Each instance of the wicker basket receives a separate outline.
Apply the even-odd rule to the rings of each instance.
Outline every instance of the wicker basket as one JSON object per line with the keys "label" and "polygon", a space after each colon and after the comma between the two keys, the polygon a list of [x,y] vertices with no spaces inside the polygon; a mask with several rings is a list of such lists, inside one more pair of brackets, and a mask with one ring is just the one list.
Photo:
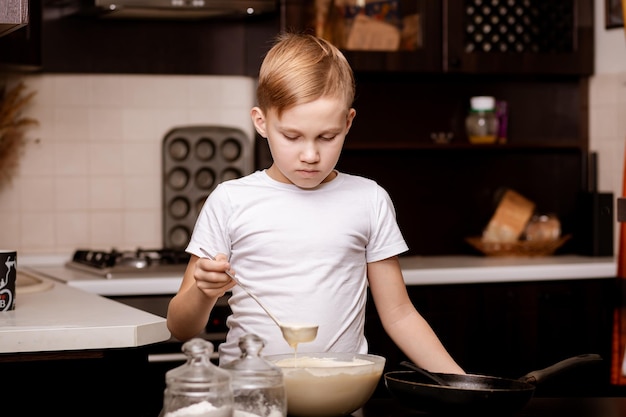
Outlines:
{"label": "wicker basket", "polygon": [[481,237],[469,237],[465,240],[477,250],[488,256],[530,257],[541,256],[547,256],[551,255],[567,241],[571,238],[571,235],[566,235],[556,240],[548,241],[532,241],[520,240],[510,243],[488,242],[484,242]]}

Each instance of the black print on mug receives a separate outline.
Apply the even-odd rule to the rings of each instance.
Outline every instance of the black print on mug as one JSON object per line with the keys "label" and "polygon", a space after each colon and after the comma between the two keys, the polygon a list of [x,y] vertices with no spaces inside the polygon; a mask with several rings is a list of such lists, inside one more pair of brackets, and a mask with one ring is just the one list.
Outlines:
{"label": "black print on mug", "polygon": [[16,262],[15,255],[11,256],[10,253],[6,258],[4,265],[6,269],[3,274],[0,275],[0,311],[8,311],[13,309],[13,295],[15,287],[16,267]]}

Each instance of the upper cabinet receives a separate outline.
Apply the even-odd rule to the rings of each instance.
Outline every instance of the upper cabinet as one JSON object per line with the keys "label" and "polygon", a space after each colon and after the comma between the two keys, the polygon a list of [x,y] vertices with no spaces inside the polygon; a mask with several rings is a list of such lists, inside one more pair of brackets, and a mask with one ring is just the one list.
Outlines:
{"label": "upper cabinet", "polygon": [[256,75],[263,56],[280,30],[308,30],[329,39],[343,50],[356,72],[403,72],[517,75],[532,74],[586,76],[593,73],[593,0],[432,0],[277,0],[275,9],[252,15],[179,20],[170,18],[112,18],[105,15],[81,12],[90,0],[4,0],[0,9],[0,17],[17,9],[30,11],[28,26],[0,38],[0,64],[53,72],[76,73],[111,73]]}
{"label": "upper cabinet", "polygon": [[4,36],[24,26],[28,23],[29,14],[28,16],[28,0],[4,0],[0,5],[0,36]]}
{"label": "upper cabinet", "polygon": [[391,0],[387,1],[331,0],[286,0],[286,28],[312,31],[330,40],[342,49],[356,71],[384,71],[504,74],[552,74],[589,75],[593,73],[593,0],[561,0],[554,2],[530,0]]}
{"label": "upper cabinet", "polygon": [[446,0],[444,4],[444,18],[446,30],[443,45],[445,58],[443,62],[444,70],[453,72],[498,73],[519,73],[589,75],[593,74],[593,0],[570,0],[548,1],[524,0]]}
{"label": "upper cabinet", "polygon": [[27,27],[0,39],[0,64],[3,68],[39,71],[49,73],[201,74],[220,75],[257,75],[263,55],[269,47],[269,41],[280,29],[280,16],[278,6],[256,14],[201,16],[171,13],[164,15],[145,13],[138,17],[112,17],[108,15],[91,13],[85,6],[90,1],[68,0],[30,0],[31,18]]}

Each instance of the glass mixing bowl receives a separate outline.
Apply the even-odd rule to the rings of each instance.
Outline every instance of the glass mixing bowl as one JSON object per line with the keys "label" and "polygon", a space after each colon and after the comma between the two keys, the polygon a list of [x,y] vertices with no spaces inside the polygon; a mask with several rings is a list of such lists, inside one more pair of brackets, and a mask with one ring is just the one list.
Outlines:
{"label": "glass mixing bowl", "polygon": [[334,417],[348,415],[360,408],[368,401],[374,392],[382,375],[386,359],[380,356],[369,354],[327,352],[322,353],[307,353],[272,355],[266,356],[265,359],[279,366],[283,371],[288,413],[292,417]]}

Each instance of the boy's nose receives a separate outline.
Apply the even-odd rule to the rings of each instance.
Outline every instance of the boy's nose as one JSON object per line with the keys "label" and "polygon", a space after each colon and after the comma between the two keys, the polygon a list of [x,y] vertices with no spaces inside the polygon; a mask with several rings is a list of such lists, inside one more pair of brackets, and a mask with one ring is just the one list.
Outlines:
{"label": "boy's nose", "polygon": [[319,160],[319,153],[317,149],[314,145],[308,145],[302,150],[301,155],[301,160],[305,162],[311,163],[316,162]]}

